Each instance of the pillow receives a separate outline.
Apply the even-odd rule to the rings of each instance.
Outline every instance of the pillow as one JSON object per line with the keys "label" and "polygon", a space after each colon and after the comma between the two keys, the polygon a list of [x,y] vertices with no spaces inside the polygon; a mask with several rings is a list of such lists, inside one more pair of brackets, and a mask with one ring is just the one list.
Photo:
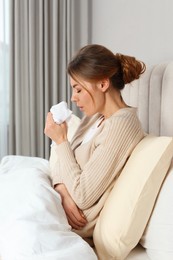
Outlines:
{"label": "pillow", "polygon": [[104,259],[110,259],[119,260],[124,259],[137,244],[141,238],[148,221],[160,188],[168,170],[173,152],[173,137],[159,137],[150,135],[146,135],[135,148],[132,153],[115,184],[101,212],[96,225],[93,236],[97,253],[101,260]]}
{"label": "pillow", "polygon": [[156,202],[153,212],[146,229],[144,233],[140,242],[141,245],[146,248],[147,253],[151,259],[163,260],[164,259],[169,260],[173,260],[173,159],[171,165],[171,166],[165,179],[162,187]]}

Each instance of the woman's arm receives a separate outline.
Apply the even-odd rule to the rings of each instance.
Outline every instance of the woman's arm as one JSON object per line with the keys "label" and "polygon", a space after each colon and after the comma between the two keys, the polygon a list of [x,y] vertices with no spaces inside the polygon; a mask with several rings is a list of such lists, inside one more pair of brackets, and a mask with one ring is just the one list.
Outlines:
{"label": "woman's arm", "polygon": [[[65,128],[65,124],[57,126],[52,121],[49,114],[45,130],[48,130],[47,135],[57,143],[54,150],[58,159],[58,169],[53,178],[53,184],[64,183],[72,199],[81,210],[87,209],[93,206],[112,183],[115,179],[117,174],[119,174],[127,159],[136,145],[143,137],[143,132],[138,119],[135,113],[128,111],[120,111],[117,116],[113,116],[104,122],[104,126],[100,134],[91,142],[91,146],[85,149],[85,145],[78,146],[76,151],[82,160],[86,160],[82,169],[79,161],[73,151],[70,144],[64,134]],[[52,124],[54,125],[49,128],[48,126]],[[53,135],[52,132],[53,127],[54,128]],[[59,139],[58,135],[62,136]],[[78,130],[82,132],[82,129]]]}
{"label": "woman's arm", "polygon": [[[60,183],[54,186],[55,190],[60,194],[62,201],[62,205],[66,214],[69,224],[75,229],[80,229],[82,228],[86,225],[87,221],[82,211],[79,209],[67,190],[65,186],[65,185]],[[44,131],[46,135],[50,138],[57,144],[59,144],[67,140],[67,127],[66,123],[58,124],[55,123],[52,117],[52,114],[49,112],[47,115],[45,129]]]}
{"label": "woman's arm", "polygon": [[[115,179],[117,174],[119,174],[132,151],[136,145],[143,137],[143,133],[138,119],[137,118],[136,113],[126,112],[121,112],[116,116],[105,121],[103,129],[93,141],[90,147],[86,144],[79,146],[75,152],[75,156],[71,148],[71,145],[67,141],[60,144],[55,147],[56,154],[59,159],[59,167],[58,174],[53,178],[54,183],[64,183],[70,195],[80,209],[85,210],[93,206],[99,199]],[[79,162],[78,157],[83,161],[82,169],[78,162]],[[88,157],[88,153],[90,153]]]}
{"label": "woman's arm", "polygon": [[81,229],[86,225],[87,221],[83,213],[77,206],[72,198],[68,192],[64,184],[58,184],[53,188],[60,194],[62,201],[62,205],[66,214],[69,224],[75,229]]}

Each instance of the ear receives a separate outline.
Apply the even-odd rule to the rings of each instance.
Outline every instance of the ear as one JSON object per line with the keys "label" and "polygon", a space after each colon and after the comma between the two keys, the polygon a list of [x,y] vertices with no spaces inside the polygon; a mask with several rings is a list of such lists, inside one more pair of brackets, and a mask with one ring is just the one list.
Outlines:
{"label": "ear", "polygon": [[104,79],[100,81],[97,83],[97,87],[98,87],[100,91],[105,92],[107,91],[110,85],[110,81],[107,77],[107,79]]}

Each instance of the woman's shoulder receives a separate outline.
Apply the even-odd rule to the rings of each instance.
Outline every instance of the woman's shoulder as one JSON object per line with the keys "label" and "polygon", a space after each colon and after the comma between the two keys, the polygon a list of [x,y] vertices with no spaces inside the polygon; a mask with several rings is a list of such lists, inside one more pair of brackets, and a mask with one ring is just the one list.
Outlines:
{"label": "woman's shoulder", "polygon": [[109,125],[110,123],[113,124],[115,122],[123,120],[122,121],[126,120],[125,121],[137,120],[138,122],[139,120],[137,113],[137,109],[133,107],[128,107],[120,109],[116,112],[110,117],[106,120],[105,120]]}
{"label": "woman's shoulder", "polygon": [[127,116],[127,117],[132,115],[135,116],[133,115],[137,116],[137,108],[133,107],[129,107],[131,106],[123,108],[122,108],[118,110],[118,111],[113,114],[113,116]]}
{"label": "woman's shoulder", "polygon": [[132,107],[126,107],[128,108],[124,108],[120,109],[112,115],[112,116],[105,120],[104,126],[104,130],[108,132],[108,133],[112,131],[127,131],[127,130],[131,131],[135,130],[142,132],[143,132],[142,124],[141,123],[137,114],[137,109]]}
{"label": "woman's shoulder", "polygon": [[100,132],[96,138],[98,139],[96,141],[100,142],[104,140],[110,140],[110,142],[116,142],[117,138],[119,138],[126,135],[130,136],[134,136],[134,132],[136,135],[143,136],[144,132],[140,121],[137,115],[137,109],[133,108],[124,108],[119,110],[110,117],[104,121],[103,125],[102,123],[102,128]]}

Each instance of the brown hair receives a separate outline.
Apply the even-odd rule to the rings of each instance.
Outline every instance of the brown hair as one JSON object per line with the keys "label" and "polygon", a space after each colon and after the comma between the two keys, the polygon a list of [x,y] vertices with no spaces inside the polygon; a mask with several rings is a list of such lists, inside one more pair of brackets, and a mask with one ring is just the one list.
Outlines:
{"label": "brown hair", "polygon": [[146,68],[144,63],[135,59],[134,57],[129,56],[117,53],[117,54],[112,53],[112,52],[103,46],[96,44],[92,44],[84,47],[80,49],[76,55],[70,62],[67,69],[69,75],[73,78],[79,77],[87,81],[98,81],[107,78],[109,78],[111,82],[113,87],[120,90],[124,88],[124,85],[133,81],[134,80],[139,78],[141,74],[145,71]]}

